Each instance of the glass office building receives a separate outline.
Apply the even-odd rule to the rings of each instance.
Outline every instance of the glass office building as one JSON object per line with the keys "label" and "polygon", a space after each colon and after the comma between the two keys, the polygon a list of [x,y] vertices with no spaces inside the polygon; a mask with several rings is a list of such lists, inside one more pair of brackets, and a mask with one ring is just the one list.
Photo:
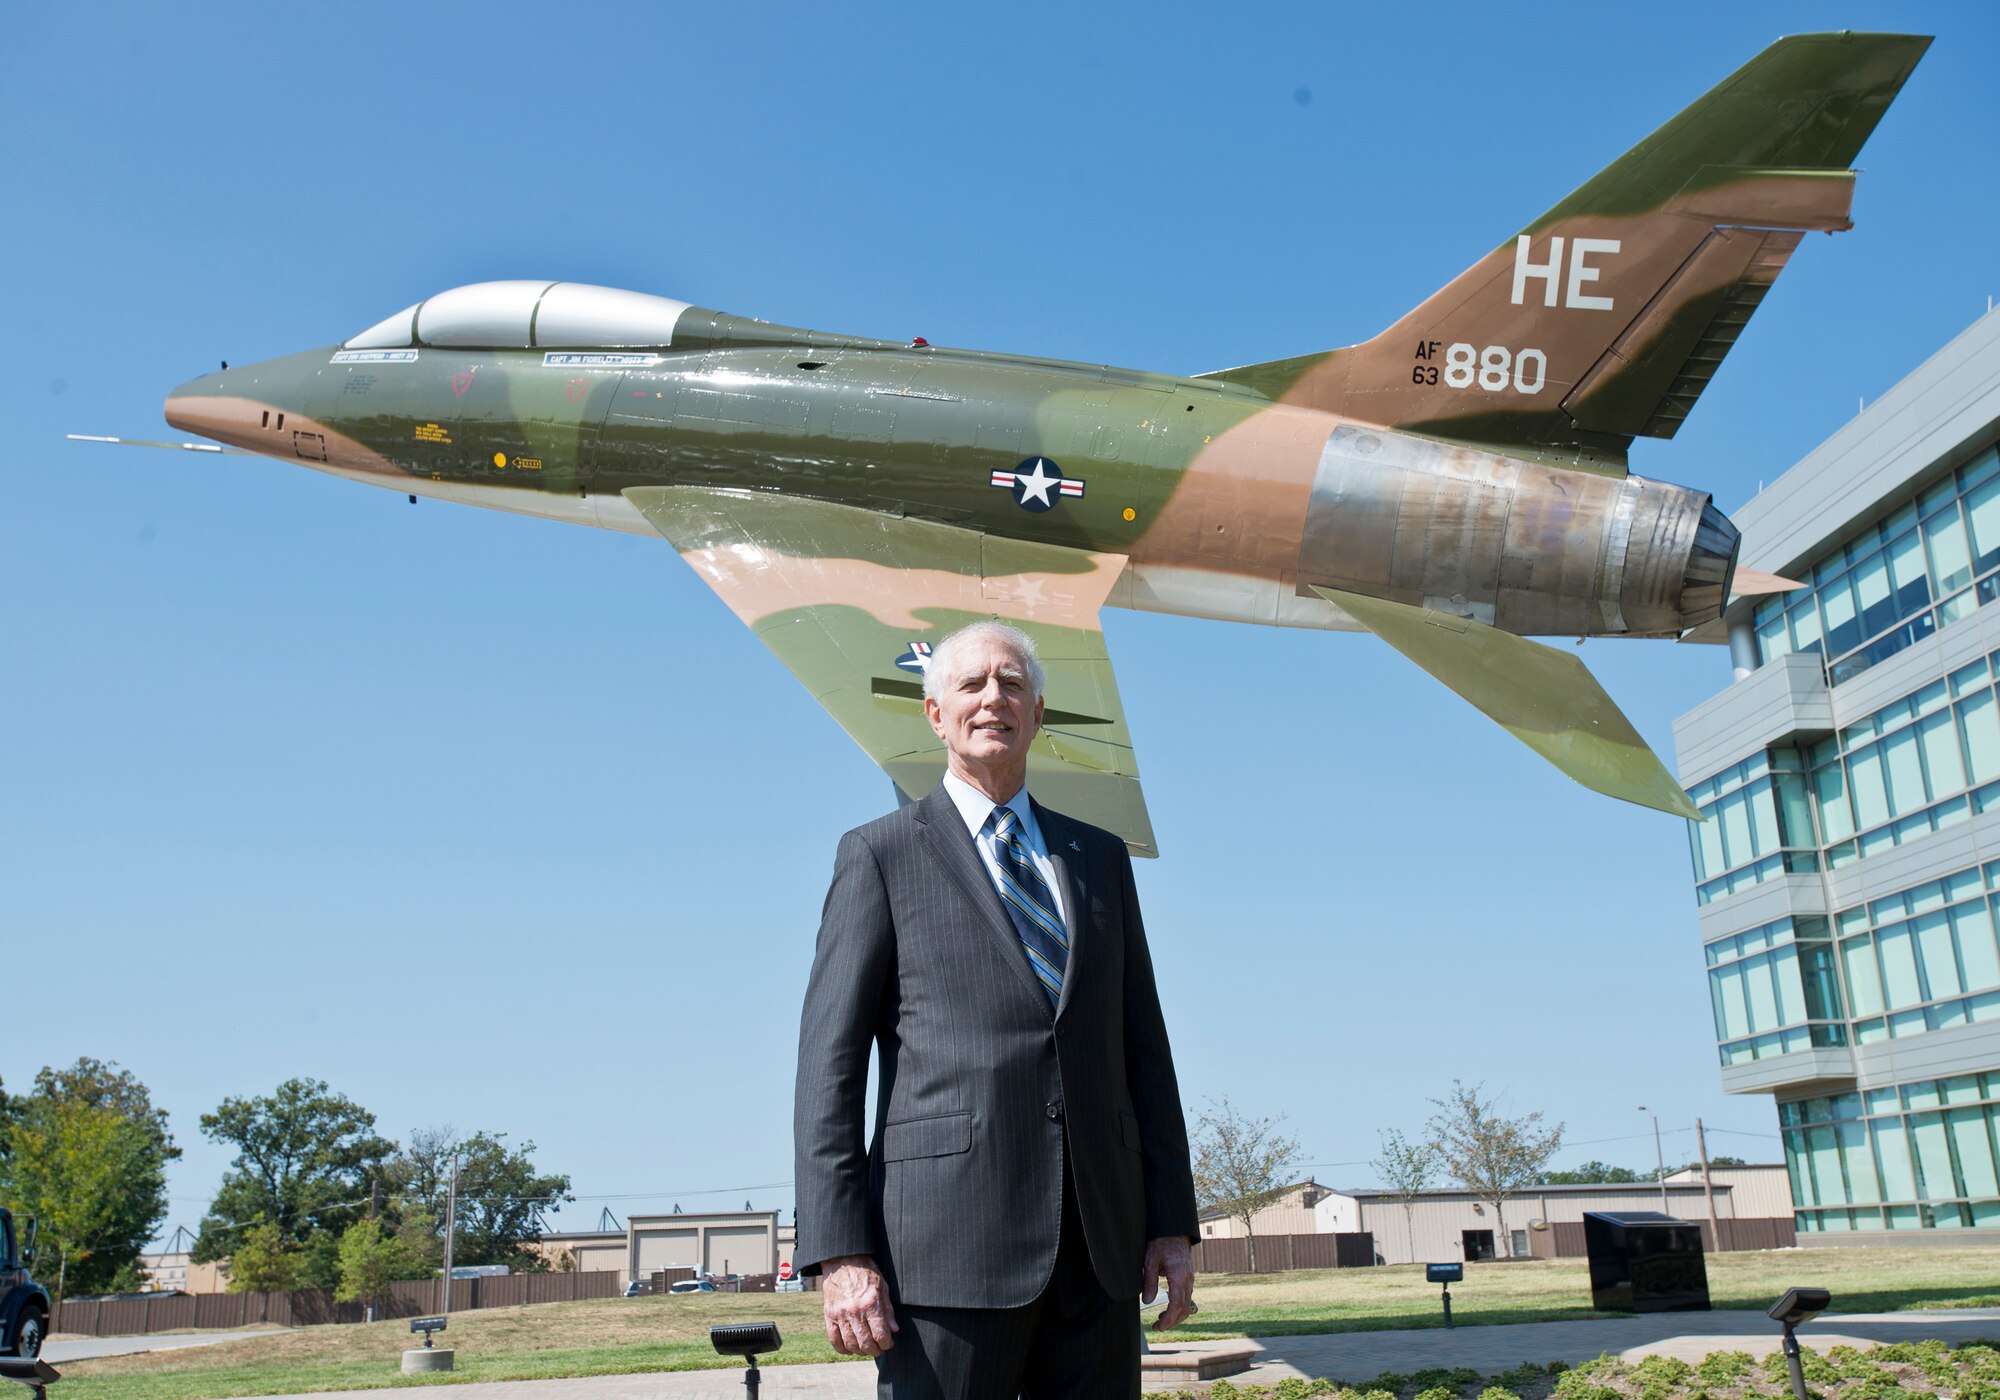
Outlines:
{"label": "glass office building", "polygon": [[1989,313],[1733,516],[1744,536],[1741,564],[1806,584],[1785,594],[1735,599],[1706,639],[1728,642],[1735,683],[1675,723],[1680,776],[1708,820],[1689,827],[1696,902],[1724,1089],[1774,1096],[1800,1236],[1826,1242],[1892,1233],[2000,1229],[2000,574],[2000,313]]}

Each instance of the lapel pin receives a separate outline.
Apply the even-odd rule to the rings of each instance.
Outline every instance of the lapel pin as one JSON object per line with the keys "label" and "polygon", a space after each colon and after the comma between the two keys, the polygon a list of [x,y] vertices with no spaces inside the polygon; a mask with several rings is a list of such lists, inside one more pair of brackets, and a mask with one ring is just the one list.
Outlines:
{"label": "lapel pin", "polygon": [[1079,842],[1073,839],[1069,844],[1071,850],[1081,853],[1082,849]]}

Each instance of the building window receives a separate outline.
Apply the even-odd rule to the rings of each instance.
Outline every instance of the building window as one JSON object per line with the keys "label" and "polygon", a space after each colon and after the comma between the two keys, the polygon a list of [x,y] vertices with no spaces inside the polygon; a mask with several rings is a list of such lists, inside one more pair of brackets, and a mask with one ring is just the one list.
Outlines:
{"label": "building window", "polygon": [[2000,696],[1994,685],[1998,651],[1885,706],[1810,748],[1779,747],[1748,759],[1688,790],[1708,820],[1689,824],[1698,903],[1704,904],[1788,872],[1834,869],[1952,826],[2000,805]]}
{"label": "building window", "polygon": [[1720,1063],[1730,1065],[1811,1049],[1846,1045],[1847,1039],[1829,926],[1823,918],[1802,917],[1781,919],[1705,946]]}
{"label": "building window", "polygon": [[1889,517],[1818,561],[1811,571],[1810,587],[1764,601],[1753,613],[1760,665],[1795,651],[1822,655],[1830,684],[1840,684],[2000,596],[2000,459],[1990,447]]}
{"label": "building window", "polygon": [[1912,1082],[1871,1091],[1779,1104],[1780,1117],[1799,1230],[1819,1232],[1963,1228],[2000,1224],[2000,1087],[2000,1072]]}
{"label": "building window", "polygon": [[1690,796],[1707,820],[1689,823],[1692,860],[1696,877],[1698,903],[1704,904],[1788,872],[1817,871],[1819,838],[1813,824],[1802,755],[1792,748],[1778,748],[1754,756],[1689,789]]}
{"label": "building window", "polygon": [[1846,982],[1854,1041],[1865,1044],[1955,1026],[2000,1020],[2000,887],[2000,861],[1981,869],[1968,869],[1839,913],[1835,920],[1841,972]]}

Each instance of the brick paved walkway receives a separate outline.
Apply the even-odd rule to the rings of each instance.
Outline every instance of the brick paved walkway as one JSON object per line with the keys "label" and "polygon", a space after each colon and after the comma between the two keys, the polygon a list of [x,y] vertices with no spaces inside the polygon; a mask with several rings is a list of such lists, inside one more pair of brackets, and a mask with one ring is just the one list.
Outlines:
{"label": "brick paved walkway", "polygon": [[[1488,1374],[1525,1362],[1584,1361],[1609,1350],[1630,1360],[1656,1352],[1695,1361],[1716,1350],[1744,1350],[1760,1358],[1776,1348],[1780,1330],[1760,1311],[1720,1311],[1543,1323],[1251,1339],[1263,1354],[1251,1371],[1233,1378],[1238,1384],[1269,1383],[1295,1376],[1366,1380],[1386,1370],[1409,1371],[1432,1366],[1466,1366]],[[741,1400],[745,1393],[740,1369],[548,1380],[480,1383],[451,1387],[440,1400]],[[1830,1314],[1800,1330],[1801,1339],[1820,1351],[1842,1342],[1859,1345],[1936,1337],[1953,1344],[2000,1336],[2000,1308],[1881,1314]],[[874,1366],[866,1362],[764,1367],[761,1395],[772,1400],[869,1400],[874,1394]],[[381,1391],[320,1392],[309,1400],[380,1400]]]}

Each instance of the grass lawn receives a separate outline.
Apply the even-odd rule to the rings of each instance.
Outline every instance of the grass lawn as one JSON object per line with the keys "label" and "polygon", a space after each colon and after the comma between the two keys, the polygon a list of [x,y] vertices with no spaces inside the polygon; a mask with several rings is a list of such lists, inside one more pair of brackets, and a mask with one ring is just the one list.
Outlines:
{"label": "grass lawn", "polygon": [[[446,1377],[403,1380],[397,1372],[401,1351],[413,1342],[405,1321],[308,1328],[278,1336],[149,1355],[75,1362],[63,1367],[62,1400],[189,1400],[323,1390],[688,1369],[723,1365],[707,1343],[707,1328],[716,1322],[776,1320],[785,1338],[785,1350],[766,1364],[837,1361],[820,1330],[818,1294],[696,1295],[540,1305],[455,1314],[444,1339],[457,1349],[457,1370]],[[1765,1308],[1792,1283],[1827,1286],[1839,1311],[1886,1311],[1919,1306],[1969,1305],[2000,1293],[2000,1248],[1943,1248],[1788,1251],[1712,1255],[1706,1263],[1716,1308]],[[1187,1337],[1265,1336],[1441,1326],[1437,1287],[1425,1283],[1419,1265],[1368,1269],[1303,1271],[1274,1275],[1203,1275],[1198,1283],[1199,1322],[1175,1333]],[[1455,1320],[1462,1326],[1591,1317],[1586,1270],[1579,1259],[1467,1266],[1465,1282],[1453,1288]]]}

